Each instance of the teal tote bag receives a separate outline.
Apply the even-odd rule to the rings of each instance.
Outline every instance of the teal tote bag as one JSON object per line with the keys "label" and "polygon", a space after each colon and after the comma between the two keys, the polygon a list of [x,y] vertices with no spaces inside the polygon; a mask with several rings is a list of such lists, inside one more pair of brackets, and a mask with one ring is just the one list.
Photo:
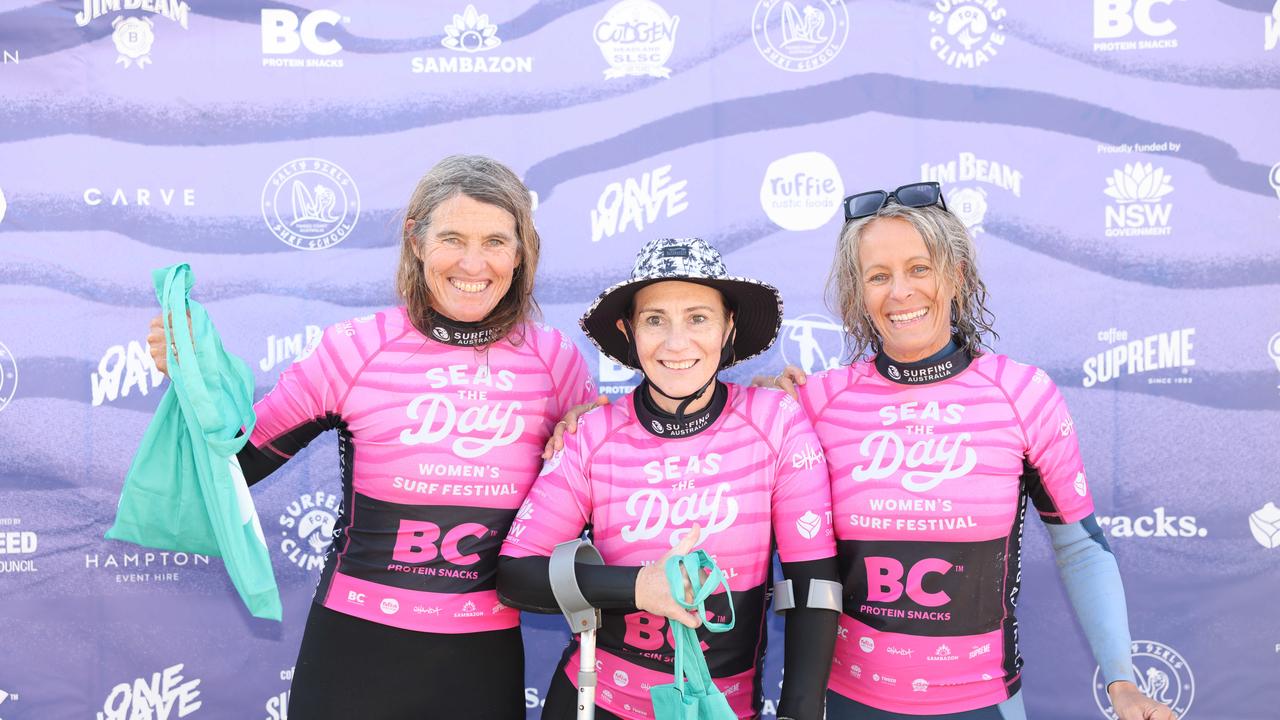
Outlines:
{"label": "teal tote bag", "polygon": [[[105,537],[154,548],[222,557],[232,584],[254,617],[281,620],[281,604],[265,540],[247,485],[235,456],[254,428],[252,373],[243,361],[225,351],[203,306],[188,297],[195,278],[187,263],[153,271],[153,280],[164,318],[170,381],[125,479],[115,522]],[[180,319],[189,315],[191,327]]]}
{"label": "teal tote bag", "polygon": [[[674,683],[651,687],[650,691],[655,720],[736,720],[736,716],[722,692],[714,685],[695,630],[677,622],[670,622],[675,642]],[[724,574],[704,550],[696,550],[688,555],[669,557],[664,568],[673,597],[684,608],[697,611],[707,629],[714,633],[726,632],[734,627],[735,619],[731,594]],[[705,601],[719,586],[723,586],[729,605],[730,619],[725,623],[710,622],[705,609]],[[684,601],[684,577],[680,570],[683,565],[693,589],[693,603]],[[703,580],[703,569],[711,573]]]}

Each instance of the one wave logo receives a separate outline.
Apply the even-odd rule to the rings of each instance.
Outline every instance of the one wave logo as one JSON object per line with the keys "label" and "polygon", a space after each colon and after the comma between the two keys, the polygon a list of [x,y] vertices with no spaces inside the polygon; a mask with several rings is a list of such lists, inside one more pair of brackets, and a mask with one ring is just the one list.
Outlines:
{"label": "one wave logo", "polygon": [[416,74],[431,73],[529,73],[533,71],[533,58],[528,56],[485,56],[481,55],[499,47],[503,42],[498,35],[498,26],[492,22],[487,14],[480,13],[473,4],[468,4],[461,14],[454,14],[451,22],[443,27],[445,36],[441,43],[443,47],[458,54],[446,57],[426,56],[411,58],[411,72]]}
{"label": "one wave logo", "polygon": [[757,49],[766,60],[780,69],[793,72],[803,72],[815,70],[829,64],[843,49],[849,33],[849,16],[844,0],[818,0],[814,2],[793,3],[789,0],[758,0],[752,17],[752,34]]}
{"label": "one wave logo", "polygon": [[[1190,667],[1184,657],[1169,646],[1156,641],[1133,641],[1130,647],[1134,674],[1138,686],[1144,695],[1168,706],[1180,718],[1187,718],[1195,695],[1195,680]],[[1110,720],[1118,720],[1119,716],[1111,706],[1106,690],[1107,684],[1101,675],[1101,668],[1096,668],[1093,680],[1095,701],[1102,715]]]}
{"label": "one wave logo", "polygon": [[1001,189],[1020,199],[1023,179],[1023,173],[1007,164],[994,160],[981,158],[970,152],[960,152],[956,159],[942,163],[921,165],[920,180],[940,183],[945,187],[947,208],[960,219],[972,234],[984,233],[984,225],[991,188]]}
{"label": "one wave logo", "polygon": [[[119,16],[112,20],[112,39],[118,54],[116,62],[127,68],[135,66],[141,70],[151,62],[150,53],[155,40],[154,23],[151,16]],[[86,27],[91,22],[108,14],[126,11],[144,11],[165,17],[175,22],[185,30],[189,29],[190,6],[185,2],[153,2],[146,0],[84,0],[83,9],[74,16],[77,27]]]}
{"label": "one wave logo", "polygon": [[783,320],[779,350],[784,364],[799,366],[807,375],[839,367],[843,345],[844,332],[842,326],[823,314],[805,314],[792,319]]}
{"label": "one wave logo", "polygon": [[335,534],[337,519],[341,506],[341,496],[321,491],[316,491],[301,496],[287,506],[279,518],[282,538],[280,550],[291,563],[306,571],[316,570],[323,565],[326,552]]}
{"label": "one wave logo", "polygon": [[[334,28],[340,24],[348,24],[351,20],[335,10],[321,9],[309,12],[300,18],[298,13],[284,8],[262,8],[261,14],[262,67],[308,68],[341,68],[344,64],[343,58],[332,57],[341,52],[343,48],[339,41],[331,37],[325,40],[321,36],[321,25],[328,28],[323,34],[332,35]],[[292,57],[301,50],[305,50],[311,57]]]}
{"label": "one wave logo", "polygon": [[1274,50],[1280,42],[1280,0],[1276,0],[1270,14],[1264,18],[1264,50],[1269,51]]}
{"label": "one wave logo", "polygon": [[202,681],[198,679],[187,680],[182,673],[185,664],[179,663],[147,677],[141,677],[130,683],[120,683],[113,688],[106,699],[101,710],[96,713],[97,720],[129,720],[133,718],[184,718],[194,713],[202,707],[198,687]]}
{"label": "one wave logo", "polygon": [[974,69],[990,62],[1004,45],[1007,39],[1002,22],[1008,12],[996,0],[937,0],[928,16],[932,25],[929,46],[934,55],[950,67],[958,69]]}
{"label": "one wave logo", "polygon": [[[1093,50],[1101,52],[1177,48],[1178,44],[1176,38],[1169,37],[1178,27],[1169,16],[1169,8],[1174,4],[1174,0],[1121,0],[1094,0],[1094,39]],[[1126,40],[1135,30],[1146,37],[1140,40]],[[1154,11],[1157,6],[1163,6],[1158,19]]]}
{"label": "one wave logo", "polygon": [[108,401],[113,402],[122,397],[127,397],[135,388],[143,397],[163,383],[164,375],[157,367],[149,351],[139,341],[131,341],[126,345],[116,345],[108,348],[100,360],[97,371],[90,375],[92,406],[99,406]]}
{"label": "one wave logo", "polygon": [[1086,359],[1083,364],[1083,387],[1088,388],[1107,383],[1123,377],[1171,369],[1179,369],[1181,374],[1152,376],[1147,378],[1148,384],[1191,384],[1193,380],[1188,370],[1196,364],[1192,356],[1194,327],[1155,334],[1126,342],[1128,332],[1114,330],[1099,334],[1115,344],[1111,348]]}
{"label": "one wave logo", "polygon": [[264,185],[261,202],[263,218],[271,232],[281,241],[297,249],[321,250],[340,243],[352,233],[358,221],[361,209],[359,190],[352,178],[339,166],[326,160],[312,157],[293,160],[277,168]]}
{"label": "one wave logo", "polygon": [[1155,507],[1150,514],[1140,515],[1097,515],[1098,524],[1108,536],[1119,538],[1161,539],[1172,538],[1203,538],[1209,534],[1207,529],[1199,527],[1197,517],[1190,515],[1180,516],[1168,513],[1165,507]]}
{"label": "one wave logo", "polygon": [[822,518],[810,510],[796,520],[796,526],[797,532],[805,539],[812,539],[816,537],[822,526]]}
{"label": "one wave logo", "polygon": [[0,411],[4,410],[12,400],[16,392],[18,379],[18,368],[14,356],[4,344],[0,342]]}
{"label": "one wave logo", "polygon": [[1274,549],[1280,546],[1280,510],[1274,502],[1269,502],[1249,516],[1249,524],[1252,535],[1259,544],[1268,549]]}
{"label": "one wave logo", "polygon": [[639,179],[631,178],[621,181],[609,183],[598,198],[597,205],[590,213],[593,243],[607,237],[611,237],[630,228],[641,231],[661,218],[671,218],[684,212],[688,207],[686,186],[687,180],[672,181],[670,175],[671,165],[665,165],[652,171],[643,173]]}
{"label": "one wave logo", "polygon": [[783,229],[793,231],[804,231],[817,229],[825,225],[840,209],[844,194],[844,185],[837,166],[831,158],[819,152],[803,152],[786,156],[771,162],[765,172],[760,191],[761,206],[770,220]]}
{"label": "one wave logo", "polygon": [[1105,194],[1115,202],[1105,208],[1105,233],[1107,237],[1132,236],[1166,236],[1171,234],[1170,219],[1172,204],[1163,200],[1175,189],[1171,183],[1172,177],[1151,163],[1136,162],[1115,170],[1106,180]]}
{"label": "one wave logo", "polygon": [[593,38],[610,68],[603,73],[606,80],[630,76],[669,78],[671,71],[666,65],[674,50],[676,34],[680,17],[669,15],[665,9],[651,0],[624,0],[611,7],[593,29]]}

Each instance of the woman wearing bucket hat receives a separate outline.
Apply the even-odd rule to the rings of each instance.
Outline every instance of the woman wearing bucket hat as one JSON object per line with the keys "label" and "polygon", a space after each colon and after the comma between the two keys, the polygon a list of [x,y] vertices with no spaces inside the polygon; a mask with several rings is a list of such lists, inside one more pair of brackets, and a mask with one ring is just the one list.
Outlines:
{"label": "woman wearing bucket hat", "polygon": [[[582,317],[582,328],[601,351],[644,374],[642,384],[624,400],[582,415],[577,433],[547,462],[508,534],[499,568],[499,593],[506,603],[525,609],[554,613],[558,607],[548,577],[548,558],[557,544],[578,537],[587,526],[606,566],[576,565],[577,582],[584,597],[604,614],[598,640],[598,717],[653,718],[647,687],[671,682],[673,649],[666,623],[671,620],[696,628],[698,620],[672,600],[660,558],[688,553],[699,540],[728,576],[737,621],[731,632],[701,636],[712,676],[739,717],[758,716],[772,550],[775,543],[796,605],[786,618],[786,678],[778,714],[783,717],[820,719],[838,608],[833,536],[829,521],[829,481],[817,442],[797,402],[779,392],[720,383],[717,372],[770,348],[781,323],[782,302],[775,288],[753,279],[729,276],[720,255],[701,239],[662,239],[648,243],[638,254],[631,278],[607,289]],[[554,675],[543,714],[549,720],[574,717],[577,643],[571,643]],[[710,613],[727,615],[723,594],[706,601]]]}
{"label": "woman wearing bucket hat", "polygon": [[[555,423],[567,409],[595,395],[585,364],[575,346],[557,331],[532,322],[538,310],[531,294],[541,241],[533,225],[529,191],[508,167],[480,155],[445,157],[420,180],[410,199],[401,233],[397,289],[405,305],[333,325],[281,375],[275,387],[254,406],[258,422],[237,460],[250,484],[271,474],[325,430],[339,432],[341,503],[336,519],[319,505],[288,532],[291,542],[329,548],[303,634],[287,714],[297,718],[524,718],[524,658],[518,613],[497,601],[495,575],[501,541],[539,468],[538,453]],[[149,336],[152,353],[164,370],[163,328]]]}
{"label": "woman wearing bucket hat", "polygon": [[829,284],[855,363],[806,377],[793,366],[776,378],[756,381],[797,393],[816,429],[831,469],[837,536],[845,593],[828,701],[828,718],[839,720],[899,719],[925,717],[972,720],[1024,719],[1015,606],[1021,577],[1021,538],[1028,499],[1047,527],[1070,600],[1100,667],[1116,716],[1122,720],[1170,720],[1170,708],[1139,693],[1134,681],[1124,595],[1117,566],[1096,518],[1071,417],[1060,393],[1044,371],[981,349],[993,332],[973,243],[961,221],[948,211],[938,183],[914,183],[890,192],[876,190],[845,198],[846,215]]}

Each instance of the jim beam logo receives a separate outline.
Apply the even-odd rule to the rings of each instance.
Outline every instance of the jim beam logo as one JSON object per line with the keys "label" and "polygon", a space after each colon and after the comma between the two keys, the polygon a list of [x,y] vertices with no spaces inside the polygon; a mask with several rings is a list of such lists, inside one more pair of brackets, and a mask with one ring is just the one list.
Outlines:
{"label": "jim beam logo", "polygon": [[185,30],[189,29],[190,6],[187,2],[164,0],[84,0],[83,9],[74,16],[77,27],[86,27],[92,22],[109,15],[128,12],[150,13],[147,15],[117,15],[110,21],[113,29],[111,37],[118,53],[116,63],[128,68],[135,67],[142,69],[152,61],[150,55],[156,39],[154,17],[159,16],[176,23]]}
{"label": "jim beam logo", "polygon": [[956,159],[936,164],[921,164],[920,180],[938,182],[943,186],[947,207],[964,224],[971,234],[976,235],[985,232],[984,224],[993,190],[1002,190],[1017,198],[1021,198],[1023,174],[1008,164],[997,160],[981,157],[973,152],[961,152]]}

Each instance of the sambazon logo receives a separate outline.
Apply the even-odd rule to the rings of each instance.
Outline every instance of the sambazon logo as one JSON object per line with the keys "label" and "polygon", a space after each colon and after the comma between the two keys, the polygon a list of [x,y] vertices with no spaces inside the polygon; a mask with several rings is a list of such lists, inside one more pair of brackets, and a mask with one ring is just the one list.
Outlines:
{"label": "sambazon logo", "polygon": [[299,568],[310,571],[320,568],[324,562],[325,554],[332,540],[338,516],[341,511],[341,496],[330,493],[316,491],[301,496],[287,506],[279,517],[282,540],[279,548],[286,558]]}
{"label": "sambazon logo", "polygon": [[317,325],[307,325],[303,332],[283,336],[269,335],[266,339],[266,353],[258,362],[258,367],[264,372],[268,371],[280,364],[292,360],[304,360],[318,346],[324,330]]}
{"label": "sambazon logo", "polygon": [[[83,9],[75,14],[75,22],[78,27],[85,27],[95,20],[114,13],[137,11],[167,18],[176,23],[185,30],[189,29],[190,5],[180,0],[84,0]],[[155,40],[153,16],[136,16],[117,16],[112,21],[112,39],[118,54],[116,62],[127,68],[134,66],[141,69],[151,62],[150,53]]]}
{"label": "sambazon logo", "polygon": [[[1182,375],[1147,377],[1148,384],[1190,384],[1193,380],[1188,369],[1196,364],[1192,356],[1194,328],[1186,328],[1156,334],[1118,344],[1085,360],[1083,365],[1084,377],[1082,383],[1086,389],[1124,377],[1170,369],[1181,369]],[[1119,339],[1121,330],[1110,336]],[[1122,336],[1128,338],[1127,332]]]}
{"label": "sambazon logo", "polygon": [[842,326],[827,316],[819,314],[804,314],[792,319],[783,319],[778,346],[784,364],[798,366],[809,374],[839,367],[843,345],[844,332]]}
{"label": "sambazon logo", "polygon": [[979,67],[989,62],[996,56],[1007,40],[1002,22],[1008,13],[997,0],[936,0],[928,15],[932,27],[929,43],[930,50],[948,66],[958,69],[971,69]]}
{"label": "sambazon logo", "polygon": [[593,243],[631,229],[641,231],[660,219],[671,218],[684,212],[689,207],[686,188],[687,180],[672,181],[670,174],[672,166],[668,164],[643,173],[639,179],[631,178],[609,183],[598,198],[597,205],[590,213]]}
{"label": "sambazon logo", "polygon": [[1197,517],[1190,515],[1180,516],[1168,513],[1163,506],[1154,508],[1149,515],[1097,515],[1098,523],[1107,535],[1120,538],[1178,538],[1207,537],[1208,530],[1198,526]]}
{"label": "sambazon logo", "polygon": [[[262,8],[261,16],[262,67],[285,68],[342,68],[345,60],[335,56],[343,50],[339,41],[333,37],[335,28],[340,24],[348,24],[351,19],[332,9],[318,9],[302,15],[287,8]],[[297,57],[304,50],[305,57]]]}
{"label": "sambazon logo", "polygon": [[201,679],[186,679],[183,674],[184,664],[178,663],[163,670],[137,679],[132,682],[124,682],[114,686],[96,715],[97,720],[132,720],[138,718],[182,718],[191,715],[202,707],[199,688]]}
{"label": "sambazon logo", "polygon": [[[1136,683],[1144,695],[1166,705],[1180,718],[1187,718],[1195,696],[1195,681],[1191,668],[1184,657],[1171,647],[1156,641],[1138,640],[1131,643],[1130,649]],[[1095,669],[1093,684],[1096,704],[1102,715],[1109,720],[1118,720],[1118,716],[1112,708],[1100,667]]]}
{"label": "sambazon logo", "polygon": [[960,152],[957,159],[937,164],[921,164],[920,181],[933,181],[943,185],[948,209],[959,218],[970,232],[975,234],[983,232],[990,194],[989,190],[995,188],[1009,192],[1016,198],[1020,198],[1023,178],[1022,172],[1000,161],[980,158],[973,152]]}
{"label": "sambazon logo", "polygon": [[1151,163],[1136,162],[1115,170],[1107,179],[1104,193],[1114,201],[1104,209],[1105,233],[1107,237],[1167,236],[1172,233],[1171,221],[1172,203],[1164,200],[1174,189],[1171,183],[1173,177]]}
{"label": "sambazon logo", "polygon": [[611,68],[604,71],[604,78],[610,79],[632,76],[644,76],[667,79],[672,71],[665,65],[673,53],[680,16],[670,16],[664,8],[651,0],[623,0],[611,7],[593,29],[593,39]]}
{"label": "sambazon logo", "polygon": [[498,26],[492,22],[487,14],[480,13],[473,4],[468,4],[461,14],[454,14],[450,23],[444,26],[443,48],[459,54],[448,56],[428,56],[414,57],[411,61],[411,72],[415,74],[446,73],[529,73],[533,71],[533,58],[529,56],[510,56],[482,55],[500,46],[502,41],[498,34]]}
{"label": "sambazon logo", "polygon": [[91,400],[94,407],[126,397],[134,390],[144,396],[163,383],[164,374],[160,372],[144,343],[131,339],[127,345],[115,345],[107,349],[99,362],[97,371],[91,374]]}
{"label": "sambazon logo", "polygon": [[[1094,0],[1093,50],[1100,52],[1178,48],[1177,38],[1170,37],[1178,27],[1171,17],[1175,12],[1172,8],[1179,0],[1103,0]],[[1135,31],[1145,37],[1130,40]]]}
{"label": "sambazon logo", "polygon": [[822,153],[810,151],[793,154],[772,161],[766,170],[761,184],[760,197],[762,208],[770,220],[785,230],[798,231],[814,230],[823,226],[840,210],[844,194],[844,184],[838,168],[832,159]]}

